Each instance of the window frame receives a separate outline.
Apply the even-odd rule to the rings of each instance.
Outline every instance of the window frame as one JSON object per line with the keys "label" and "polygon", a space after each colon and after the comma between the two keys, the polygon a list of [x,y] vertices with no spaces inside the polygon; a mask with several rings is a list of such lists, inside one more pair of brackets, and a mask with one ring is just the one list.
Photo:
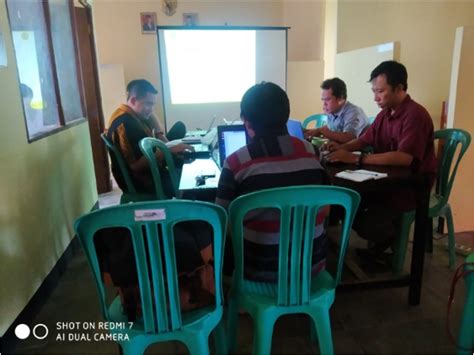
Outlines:
{"label": "window frame", "polygon": [[[62,104],[56,60],[53,42],[53,36],[51,28],[50,0],[42,0],[42,8],[46,30],[47,48],[49,55],[49,62],[51,71],[53,90],[56,100],[58,115],[58,122],[59,126],[50,130],[43,132],[31,137],[29,133],[28,126],[24,104],[22,103],[23,116],[25,124],[26,133],[28,144],[73,127],[87,121],[87,114],[85,100],[85,95],[83,81],[83,76],[79,52],[79,48],[75,15],[74,8],[74,2],[70,1],[66,1],[71,25],[71,40],[73,41],[74,61],[76,68],[76,75],[80,105],[83,116],[69,121],[66,121]],[[10,18],[10,9],[8,5],[8,1],[6,1],[10,31],[12,33],[13,31]],[[15,63],[17,63],[17,72],[19,78],[20,76],[16,54],[15,56]],[[13,46],[14,51],[16,51],[14,44]]]}

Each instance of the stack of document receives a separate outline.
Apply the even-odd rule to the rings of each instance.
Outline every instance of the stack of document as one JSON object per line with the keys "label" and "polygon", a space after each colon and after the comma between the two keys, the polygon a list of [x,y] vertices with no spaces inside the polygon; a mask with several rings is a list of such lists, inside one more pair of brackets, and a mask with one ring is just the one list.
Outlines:
{"label": "stack of document", "polygon": [[358,170],[345,170],[336,174],[335,176],[341,178],[354,181],[357,182],[362,182],[368,180],[375,180],[387,177],[388,176],[386,173],[382,173],[374,171],[360,169]]}

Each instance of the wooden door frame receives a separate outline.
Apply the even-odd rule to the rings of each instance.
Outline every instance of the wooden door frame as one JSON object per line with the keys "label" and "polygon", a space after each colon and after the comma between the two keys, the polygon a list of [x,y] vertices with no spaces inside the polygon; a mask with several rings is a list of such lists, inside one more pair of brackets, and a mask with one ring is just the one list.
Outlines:
{"label": "wooden door frame", "polygon": [[[89,124],[89,128],[95,173],[97,190],[99,194],[111,191],[112,188],[108,155],[107,151],[99,135],[105,130],[104,116],[103,112],[98,67],[97,55],[94,38],[92,15],[92,7],[88,4],[86,0],[78,0],[83,7],[76,7],[74,13],[74,17],[76,17],[76,11],[85,10],[88,30],[92,72],[87,74],[91,75],[93,83],[87,83],[87,80],[83,80],[83,87],[86,104],[86,113]],[[84,70],[82,55],[79,55],[81,63],[81,70]],[[78,26],[76,26],[76,38],[79,40]],[[77,17],[73,20],[77,25]],[[80,53],[79,43],[78,43],[78,49]]]}

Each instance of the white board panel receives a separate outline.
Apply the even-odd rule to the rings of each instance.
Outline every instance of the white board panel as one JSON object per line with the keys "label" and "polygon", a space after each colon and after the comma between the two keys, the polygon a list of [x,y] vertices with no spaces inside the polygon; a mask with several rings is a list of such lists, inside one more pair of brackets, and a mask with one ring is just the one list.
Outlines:
{"label": "white board panel", "polygon": [[371,89],[371,85],[368,81],[372,70],[383,61],[396,59],[396,42],[387,43],[336,54],[335,71],[335,76],[340,78],[346,83],[348,92],[348,100],[360,107],[364,110],[368,117],[375,116],[380,110],[373,100],[373,95]]}

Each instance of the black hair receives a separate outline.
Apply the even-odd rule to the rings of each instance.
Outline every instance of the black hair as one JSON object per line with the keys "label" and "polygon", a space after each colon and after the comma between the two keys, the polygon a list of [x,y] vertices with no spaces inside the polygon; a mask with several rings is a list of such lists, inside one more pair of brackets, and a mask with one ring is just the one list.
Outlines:
{"label": "black hair", "polygon": [[403,64],[395,61],[384,61],[375,68],[371,73],[369,83],[374,79],[380,75],[385,74],[387,82],[394,90],[398,85],[402,85],[404,91],[407,91],[407,80],[408,76],[406,68]]}
{"label": "black hair", "polygon": [[332,95],[339,99],[340,98],[347,99],[347,88],[345,82],[339,78],[335,77],[336,78],[328,79],[324,80],[321,85],[320,88],[326,90],[331,89],[332,91]]}
{"label": "black hair", "polygon": [[285,127],[289,117],[290,109],[289,99],[285,91],[276,84],[269,82],[264,82],[255,85],[246,91],[242,98],[240,106],[241,108],[241,118],[244,118],[250,122],[254,131],[258,136],[266,133],[278,131]]}
{"label": "black hair", "polygon": [[136,79],[138,80],[133,80],[129,82],[126,88],[127,94],[127,100],[129,100],[131,96],[135,96],[138,99],[142,99],[148,94],[146,93],[157,94],[158,92],[152,84],[148,81],[144,79]]}

